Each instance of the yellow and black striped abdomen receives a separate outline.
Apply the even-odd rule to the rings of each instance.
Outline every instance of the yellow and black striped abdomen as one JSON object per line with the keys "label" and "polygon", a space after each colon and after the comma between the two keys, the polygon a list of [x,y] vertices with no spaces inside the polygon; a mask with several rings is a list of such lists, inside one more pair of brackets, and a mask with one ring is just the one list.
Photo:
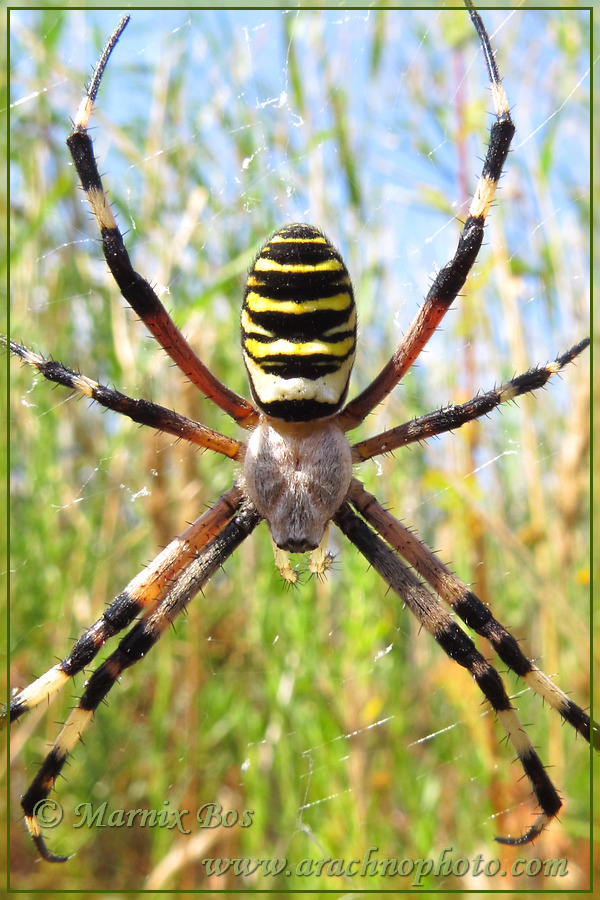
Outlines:
{"label": "yellow and black striped abdomen", "polygon": [[242,349],[254,399],[260,409],[268,415],[288,421],[308,421],[328,416],[339,410],[346,396],[355,353],[356,335],[356,313],[350,277],[341,256],[318,229],[304,224],[292,224],[275,233],[258,254],[248,278],[241,318]]}

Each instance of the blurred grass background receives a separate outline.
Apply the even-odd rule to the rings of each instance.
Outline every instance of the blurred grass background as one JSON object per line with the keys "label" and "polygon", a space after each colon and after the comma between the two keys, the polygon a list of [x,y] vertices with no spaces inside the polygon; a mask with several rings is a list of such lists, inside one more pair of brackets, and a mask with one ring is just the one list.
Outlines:
{"label": "blurred grass background", "polygon": [[[523,831],[532,819],[529,789],[471,679],[442,653],[350,547],[332,533],[335,563],[327,578],[286,590],[274,568],[266,529],[263,525],[191,604],[188,615],[114,688],[71,760],[57,791],[66,818],[47,838],[53,852],[77,854],[62,868],[38,863],[22,825],[18,801],[85,679],[11,731],[11,887],[31,890],[185,888],[376,889],[410,887],[410,879],[208,877],[201,859],[218,857],[359,858],[372,846],[380,859],[431,857],[452,846],[452,857],[522,859],[566,857],[569,878],[429,877],[427,888],[584,889],[589,879],[589,771],[587,747],[511,675],[506,676],[531,735],[566,801],[563,815],[533,847],[501,849],[492,836]],[[360,348],[353,383],[357,393],[386,361],[411,319],[434,271],[451,257],[479,170],[492,109],[484,64],[466,12],[158,12],[136,11],[107,69],[93,121],[95,148],[136,268],[157,286],[173,315],[209,367],[234,390],[248,394],[237,341],[244,276],[261,241],[284,222],[302,220],[319,225],[342,251],[354,279],[360,318]],[[563,351],[588,333],[589,123],[587,13],[572,11],[485,12],[518,129],[486,241],[468,288],[418,364],[356,439],[452,401],[457,403]],[[528,654],[584,707],[589,703],[588,433],[589,375],[587,354],[545,391],[459,432],[370,464],[359,473],[367,485],[451,565],[519,639]],[[140,568],[233,481],[230,462],[154,434],[73,398],[11,361],[11,687],[24,686],[52,665]],[[89,71],[118,17],[117,13],[45,10],[11,14],[11,334],[17,340],[132,395],[147,397],[233,435],[236,428],[183,381],[126,308],[105,268],[98,239],[63,143]],[[73,828],[76,805],[106,801],[111,809],[189,809],[190,836],[158,828]],[[208,801],[255,811],[252,827],[201,831],[193,812]]]}

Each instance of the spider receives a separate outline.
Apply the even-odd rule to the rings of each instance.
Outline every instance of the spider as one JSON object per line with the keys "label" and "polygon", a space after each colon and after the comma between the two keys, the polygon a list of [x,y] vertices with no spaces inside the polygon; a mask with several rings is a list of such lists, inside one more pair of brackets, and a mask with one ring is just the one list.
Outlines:
{"label": "spider", "polygon": [[248,441],[235,440],[150,402],[131,399],[11,341],[11,351],[46,377],[138,422],[234,459],[240,470],[233,486],[135,577],[72,649],[68,656],[11,701],[11,722],[41,702],[90,665],[107,639],[133,625],[108,659],[96,669],[22,802],[26,823],[42,858],[55,862],[67,859],[50,853],[33,812],[37,803],[47,797],[77,740],[121,673],[140,659],[263,518],[273,538],[276,564],[284,579],[293,583],[296,577],[287,554],[308,552],[310,571],[323,576],[331,562],[326,528],[332,521],[358,549],[448,655],[472,675],[495,712],[530,781],[541,812],[535,823],[519,837],[497,839],[516,844],[531,842],[559,812],[561,800],[523,728],[498,674],[479,652],[449,610],[490,642],[504,665],[516,673],[589,741],[590,719],[527,658],[512,637],[475,595],[353,476],[353,466],[406,445],[459,427],[517,396],[540,388],[587,347],[586,339],[557,358],[459,406],[448,407],[351,445],[346,437],[390,393],[417,358],[465,283],[482,243],[485,222],[507,155],[514,128],[488,37],[478,13],[469,8],[487,63],[496,115],[481,177],[453,260],[438,273],[417,316],[390,362],[359,396],[345,403],[356,343],[356,318],[352,285],[342,258],[320,231],[302,223],[280,228],[259,251],[249,276],[242,311],[242,346],[254,404],[231,392],[208,371],[174,325],[151,286],[134,271],[103,189],[87,127],[107,61],[128,19],[123,20],[103,50],[67,143],[101,235],[105,257],[122,294],[186,377],[249,434]]}

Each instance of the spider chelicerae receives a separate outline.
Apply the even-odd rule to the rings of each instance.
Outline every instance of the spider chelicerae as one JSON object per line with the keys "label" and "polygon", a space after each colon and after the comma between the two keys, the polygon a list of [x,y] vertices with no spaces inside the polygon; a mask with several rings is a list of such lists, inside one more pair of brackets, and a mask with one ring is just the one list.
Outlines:
{"label": "spider chelicerae", "polygon": [[[96,672],[23,802],[28,825],[41,854],[48,859],[63,859],[49,854],[32,811],[53,785],[63,763],[97,707],[122,670],[143,656],[165,628],[263,517],[276,541],[276,562],[285,580],[296,579],[285,551],[310,552],[310,570],[321,575],[330,563],[324,532],[330,519],[342,530],[451,656],[472,673],[496,712],[530,780],[542,811],[535,824],[515,841],[530,841],[558,811],[560,802],[495,673],[443,607],[400,561],[397,552],[471,628],[489,638],[500,658],[589,740],[589,720],[525,656],[474,595],[352,477],[353,464],[456,427],[523,393],[537,389],[586,347],[585,340],[547,367],[538,368],[459,407],[445,409],[350,446],[344,437],[390,392],[421,351],[462,286],[481,245],[484,223],[508,150],[513,127],[488,40],[477,15],[473,14],[489,67],[496,118],[483,172],[454,260],[436,277],[422,309],[390,364],[363,394],[343,407],[354,353],[355,331],[353,292],[342,260],[319,231],[299,224],[278,231],[263,248],[251,272],[242,318],[243,345],[256,407],[224,389],[207,371],[183,341],[149,285],[133,273],[103,191],[86,128],[102,73],[121,29],[115,33],[97,67],[86,100],[78,112],[69,146],[102,236],[106,259],[126,299],[192,382],[251,434],[244,463],[245,445],[151,404],[131,400],[13,343],[10,348],[42,374],[140,422],[238,460],[242,471],[234,487],[134,580],[60,664],[13,699],[10,718],[17,718],[90,664],[106,639],[143,616],[120,646]],[[298,470],[298,486],[286,497],[285,484],[293,484]],[[302,266],[291,274],[281,267]]]}

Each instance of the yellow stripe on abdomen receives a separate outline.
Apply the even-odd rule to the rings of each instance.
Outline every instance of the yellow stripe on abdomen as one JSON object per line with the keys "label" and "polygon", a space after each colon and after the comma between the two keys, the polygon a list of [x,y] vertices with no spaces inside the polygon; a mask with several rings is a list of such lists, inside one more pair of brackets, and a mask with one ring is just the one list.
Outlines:
{"label": "yellow stripe on abdomen", "polygon": [[346,267],[340,255],[319,230],[304,224],[294,224],[279,230],[261,249],[249,274],[241,316],[242,349],[254,399],[265,414],[288,421],[306,421],[326,417],[338,411],[345,398],[355,354],[356,334],[356,314],[352,286]]}

